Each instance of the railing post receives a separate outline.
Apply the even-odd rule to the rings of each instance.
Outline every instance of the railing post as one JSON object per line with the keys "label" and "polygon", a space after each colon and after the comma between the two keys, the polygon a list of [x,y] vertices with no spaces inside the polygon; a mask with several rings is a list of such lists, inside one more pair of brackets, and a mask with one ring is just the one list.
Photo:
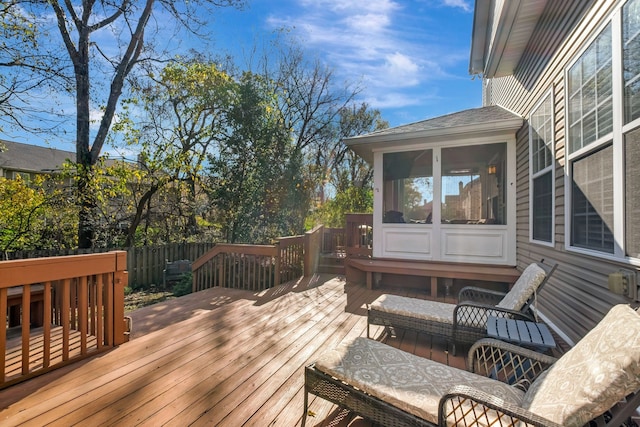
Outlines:
{"label": "railing post", "polygon": [[316,273],[320,256],[323,251],[325,229],[323,225],[319,225],[319,226],[310,231],[306,232],[304,236],[304,269],[303,273],[306,278]]}
{"label": "railing post", "polygon": [[275,263],[274,282],[274,286],[276,286],[280,284],[281,276],[281,260],[280,247],[280,243],[281,242],[277,241],[274,243],[275,249]]}
{"label": "railing post", "polygon": [[312,248],[311,250],[312,241],[311,237],[313,232],[306,232],[304,236],[303,245],[303,276],[306,277],[313,275],[313,269],[311,264],[312,254]]}
{"label": "railing post", "polygon": [[124,304],[124,290],[125,286],[128,282],[128,274],[126,270],[127,266],[127,256],[125,251],[115,251],[115,262],[116,270],[114,274],[113,293],[113,318],[114,342],[114,346],[120,345],[126,342],[125,327]]}

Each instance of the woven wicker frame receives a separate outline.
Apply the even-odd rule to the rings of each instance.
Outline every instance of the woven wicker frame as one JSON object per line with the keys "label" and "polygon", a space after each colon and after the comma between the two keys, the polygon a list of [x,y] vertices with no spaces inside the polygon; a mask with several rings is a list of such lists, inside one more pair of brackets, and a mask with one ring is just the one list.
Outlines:
{"label": "woven wicker frame", "polygon": [[[520,311],[503,309],[495,306],[506,294],[476,287],[464,287],[458,295],[459,304],[455,307],[452,324],[410,316],[378,310],[373,307],[368,306],[368,321],[367,336],[370,338],[369,325],[379,325],[394,328],[407,329],[443,338],[452,343],[454,355],[456,344],[472,344],[478,340],[487,336],[486,327],[487,316],[504,317],[520,320],[532,321],[531,306],[534,300],[533,296],[526,302]],[[557,267],[557,263],[547,268],[539,262],[539,264],[546,272],[546,276],[538,288],[538,293],[549,279]]]}
{"label": "woven wicker frame", "polygon": [[[321,371],[312,365],[305,367],[305,390],[302,426],[305,426],[308,410],[308,394],[310,393],[322,398],[380,425],[392,427],[401,426],[421,426],[435,427],[433,424],[391,405]],[[506,403],[488,394],[462,384],[451,384],[451,390],[439,401],[438,426],[475,427],[479,426],[476,420],[486,420],[487,415],[491,414],[500,420],[494,425],[521,427],[527,426],[548,427],[562,427],[539,416],[517,406]],[[558,359],[494,339],[483,339],[474,344],[469,351],[468,366],[472,372],[526,389],[531,382]],[[617,427],[624,423],[640,404],[640,392],[628,396],[625,403],[618,404],[604,416],[592,421],[593,425],[613,427]]]}
{"label": "woven wicker frame", "polygon": [[305,427],[308,409],[308,394],[310,393],[329,401],[369,420],[378,425],[390,427],[436,427],[435,425],[402,410],[332,377],[310,365],[305,368],[305,387],[304,410],[302,426]]}

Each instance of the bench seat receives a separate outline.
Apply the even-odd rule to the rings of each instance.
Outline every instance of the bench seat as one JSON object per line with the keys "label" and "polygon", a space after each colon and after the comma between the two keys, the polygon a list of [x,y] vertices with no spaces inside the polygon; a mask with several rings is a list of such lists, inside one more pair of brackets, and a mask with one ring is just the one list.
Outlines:
{"label": "bench seat", "polygon": [[347,269],[355,269],[366,273],[366,285],[368,289],[373,289],[373,273],[384,273],[414,276],[430,277],[430,288],[431,296],[435,298],[437,294],[438,278],[453,279],[462,279],[513,284],[520,277],[520,272],[514,267],[493,265],[423,261],[396,260],[382,259],[369,259],[349,258],[346,263]]}

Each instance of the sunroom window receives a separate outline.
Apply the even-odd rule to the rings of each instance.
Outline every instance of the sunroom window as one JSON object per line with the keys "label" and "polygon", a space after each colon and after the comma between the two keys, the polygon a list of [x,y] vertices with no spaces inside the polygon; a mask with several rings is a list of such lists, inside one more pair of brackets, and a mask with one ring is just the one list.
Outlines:
{"label": "sunroom window", "polygon": [[432,150],[422,150],[392,153],[385,153],[383,157],[383,223],[417,223],[422,224],[431,223],[433,204],[433,159]]}
{"label": "sunroom window", "polygon": [[460,224],[506,224],[506,194],[505,185],[506,163],[506,143],[492,144],[447,148],[442,148],[442,208],[441,217],[443,223]]}
{"label": "sunroom window", "polygon": [[543,100],[533,111],[530,118],[529,137],[530,156],[531,196],[530,204],[531,226],[531,239],[539,241],[552,242],[553,230],[553,173],[554,157],[553,134],[553,105],[550,93]]}

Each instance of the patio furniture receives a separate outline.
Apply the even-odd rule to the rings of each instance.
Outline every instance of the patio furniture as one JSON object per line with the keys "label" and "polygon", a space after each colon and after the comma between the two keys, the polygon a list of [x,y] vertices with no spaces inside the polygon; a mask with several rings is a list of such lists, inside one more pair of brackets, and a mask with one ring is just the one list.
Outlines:
{"label": "patio furniture", "polygon": [[487,336],[501,340],[513,343],[517,345],[543,352],[555,348],[556,346],[555,340],[547,326],[543,323],[519,320],[489,316],[487,322]]}
{"label": "patio furniture", "polygon": [[616,305],[578,344],[559,359],[489,338],[481,340],[470,348],[468,364],[471,373],[419,357],[376,341],[360,337],[322,355],[315,364],[305,368],[305,392],[303,426],[306,420],[309,393],[330,401],[376,423],[386,426],[480,426],[484,425],[575,427],[582,426],[594,419],[599,426],[618,426],[628,419],[640,402],[640,315],[627,305]]}
{"label": "patio furniture", "polygon": [[454,355],[456,343],[471,344],[478,340],[487,336],[486,325],[488,316],[501,317],[524,320],[533,320],[531,306],[534,302],[536,294],[546,284],[558,265],[547,266],[541,262],[531,264],[526,268],[507,294],[477,287],[465,287],[459,292],[457,305],[442,302],[385,294],[376,299],[368,308],[368,338],[370,325],[379,325],[395,328],[409,329],[435,336],[443,337],[452,343]]}

